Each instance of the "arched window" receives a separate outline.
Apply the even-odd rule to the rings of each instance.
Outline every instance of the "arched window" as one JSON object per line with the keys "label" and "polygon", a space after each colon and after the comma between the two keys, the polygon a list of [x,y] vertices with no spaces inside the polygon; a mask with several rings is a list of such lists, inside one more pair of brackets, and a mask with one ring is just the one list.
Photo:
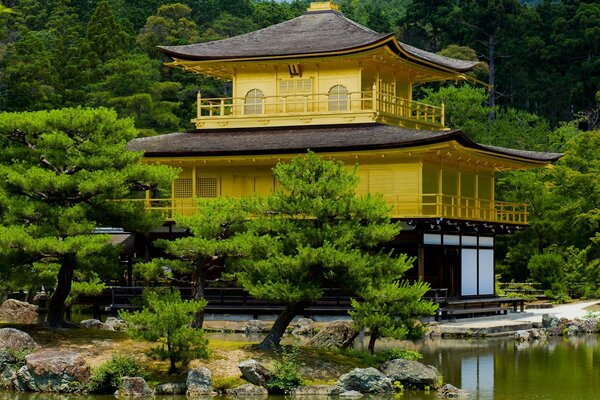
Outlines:
{"label": "arched window", "polygon": [[244,114],[262,114],[264,95],[262,91],[258,89],[251,89],[246,95],[245,99],[245,103]]}
{"label": "arched window", "polygon": [[348,91],[345,86],[341,85],[334,85],[329,91],[329,111],[339,111],[348,110],[348,101],[349,97],[348,95]]}

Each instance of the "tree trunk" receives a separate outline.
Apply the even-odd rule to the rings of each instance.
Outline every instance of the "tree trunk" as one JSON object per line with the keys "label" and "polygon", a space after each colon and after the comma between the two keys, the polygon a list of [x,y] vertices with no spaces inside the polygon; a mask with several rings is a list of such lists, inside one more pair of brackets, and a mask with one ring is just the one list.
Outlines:
{"label": "tree trunk", "polygon": [[488,37],[488,49],[489,71],[489,78],[488,83],[490,84],[490,88],[488,101],[488,105],[490,109],[488,116],[488,120],[495,120],[495,109],[494,111],[495,103],[496,90],[495,83],[495,37],[492,33]]}
{"label": "tree trunk", "polygon": [[379,338],[379,334],[377,329],[372,329],[371,332],[369,341],[368,346],[368,350],[370,354],[374,354],[375,347],[375,343],[378,338]]}
{"label": "tree trunk", "polygon": [[61,260],[61,266],[58,275],[58,281],[56,289],[49,302],[48,309],[47,322],[50,327],[62,327],[64,322],[65,302],[70,292],[74,273],[76,265],[76,258],[74,254],[65,254]]}
{"label": "tree trunk", "polygon": [[264,350],[273,350],[279,348],[280,344],[280,341],[288,326],[297,315],[302,313],[307,303],[301,302],[302,303],[288,304],[285,309],[277,318],[273,326],[268,334],[258,346],[259,349]]}
{"label": "tree trunk", "polygon": [[[196,266],[194,280],[192,290],[192,296],[194,300],[199,300],[204,298],[205,276],[205,272],[203,266]],[[200,309],[196,314],[192,323],[192,327],[198,329],[202,328],[205,315],[204,313],[204,309]]]}

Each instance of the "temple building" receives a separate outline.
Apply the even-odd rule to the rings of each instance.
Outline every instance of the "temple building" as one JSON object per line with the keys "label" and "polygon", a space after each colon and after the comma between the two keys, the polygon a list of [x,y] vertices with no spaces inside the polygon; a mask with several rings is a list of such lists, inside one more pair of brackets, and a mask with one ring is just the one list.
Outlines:
{"label": "temple building", "polygon": [[297,18],[250,33],[218,41],[180,46],[164,46],[159,49],[171,58],[173,67],[231,82],[232,96],[224,98],[205,98],[199,92],[194,130],[137,139],[129,144],[132,150],[145,152],[145,162],[171,165],[181,168],[182,174],[173,182],[170,199],[146,198],[147,207],[164,209],[167,220],[194,212],[195,198],[236,197],[255,193],[268,194],[278,188],[271,169],[279,162],[286,162],[310,149],[322,157],[341,160],[351,168],[358,163],[359,193],[381,193],[392,208],[392,217],[403,224],[403,232],[389,245],[418,259],[409,276],[420,278],[456,297],[493,296],[495,275],[494,259],[495,237],[527,226],[527,205],[504,202],[495,198],[494,183],[497,172],[544,167],[561,155],[502,148],[474,143],[462,131],[445,129],[444,108],[413,101],[413,89],[416,84],[464,79],[477,63],[435,55],[400,42],[391,34],[380,34],[347,19],[332,2],[317,2]]}

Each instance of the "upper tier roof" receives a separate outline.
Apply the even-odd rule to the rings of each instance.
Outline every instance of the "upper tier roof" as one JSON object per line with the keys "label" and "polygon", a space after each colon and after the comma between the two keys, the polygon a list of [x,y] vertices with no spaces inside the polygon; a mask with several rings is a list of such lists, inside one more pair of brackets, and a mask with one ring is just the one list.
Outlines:
{"label": "upper tier roof", "polygon": [[393,52],[404,58],[419,62],[463,72],[471,70],[478,62],[460,60],[438,55],[398,42],[392,34],[380,34],[348,19],[339,12],[332,10],[309,11],[294,19],[253,32],[217,41],[178,46],[158,46],[161,51],[174,58],[193,61],[249,59],[259,58],[276,59],[280,58],[348,53],[383,46],[389,46]]}
{"label": "upper tier roof", "polygon": [[231,155],[288,154],[303,153],[308,149],[318,152],[341,152],[380,149],[391,149],[455,141],[466,147],[500,157],[538,164],[556,161],[562,154],[527,151],[482,145],[472,142],[462,131],[426,131],[379,124],[357,124],[353,125],[267,128],[221,129],[174,133],[136,139],[129,143],[129,149],[133,151],[145,151],[145,157],[212,156]]}

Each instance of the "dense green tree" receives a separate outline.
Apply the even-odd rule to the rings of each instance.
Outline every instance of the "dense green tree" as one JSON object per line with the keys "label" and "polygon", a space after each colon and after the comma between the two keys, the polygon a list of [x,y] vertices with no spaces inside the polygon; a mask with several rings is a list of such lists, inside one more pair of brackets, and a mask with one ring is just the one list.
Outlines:
{"label": "dense green tree", "polygon": [[167,185],[174,177],[173,170],[164,166],[145,166],[138,163],[141,154],[127,151],[126,143],[137,135],[131,120],[118,120],[115,112],[105,109],[66,109],[43,112],[0,114],[0,140],[3,150],[0,156],[0,219],[2,248],[20,249],[32,269],[36,263],[54,264],[57,268],[56,287],[49,303],[48,322],[51,326],[62,326],[65,306],[76,270],[94,270],[116,258],[107,236],[94,234],[95,228],[117,226],[136,232],[144,232],[160,223],[162,216],[144,210],[142,203],[130,201],[114,201],[130,197],[133,190],[149,189],[160,183]]}
{"label": "dense green tree", "polygon": [[[234,237],[244,231],[244,225],[248,216],[246,212],[240,205],[238,201],[228,198],[221,198],[210,200],[199,200],[195,214],[190,217],[177,217],[178,226],[187,229],[191,236],[172,240],[157,240],[154,244],[158,247],[163,249],[172,259],[158,258],[137,267],[145,277],[155,279],[165,272],[164,266],[178,274],[190,276],[192,284],[192,299],[197,300],[203,299],[207,276],[212,275],[220,276],[223,271],[223,259],[227,256],[235,256],[240,250]],[[193,322],[193,327],[202,328],[204,317],[202,309],[196,315]]]}
{"label": "dense green tree", "polygon": [[96,66],[109,60],[117,57],[128,50],[130,39],[115,15],[112,6],[108,0],[100,0],[87,25],[86,31],[87,49],[92,66]]}
{"label": "dense green tree", "polygon": [[194,315],[206,306],[206,301],[182,300],[179,291],[174,290],[169,292],[160,294],[152,291],[147,292],[144,297],[145,305],[142,310],[130,314],[124,311],[119,314],[121,318],[130,323],[129,333],[135,337],[163,343],[152,349],[154,354],[163,359],[168,359],[170,363],[169,374],[178,372],[177,363],[185,367],[193,358],[208,358],[208,341],[204,335],[203,330],[189,327]]}
{"label": "dense green tree", "polygon": [[194,43],[198,42],[199,38],[198,30],[195,23],[191,18],[191,8],[184,4],[178,3],[164,5],[159,7],[156,15],[149,17],[137,38],[137,42],[141,49],[147,53],[150,57],[157,58],[158,54],[157,45],[180,45]]}
{"label": "dense green tree", "polygon": [[[352,299],[352,309],[349,313],[354,321],[359,327],[368,329],[370,337],[367,350],[374,354],[376,341],[382,337],[389,337],[397,339],[404,339],[412,333],[416,337],[421,337],[423,333],[421,324],[417,322],[420,317],[434,315],[438,305],[429,300],[423,300],[423,297],[430,288],[429,284],[422,282],[410,283],[406,281],[401,281],[403,272],[399,269],[395,271],[386,271],[386,268],[378,268],[377,273],[372,274],[373,278],[371,283],[364,288],[357,289],[357,294],[361,297],[360,301]],[[405,256],[401,256],[405,262],[405,270],[411,268],[412,264]]]}
{"label": "dense green tree", "polygon": [[104,79],[92,85],[93,90],[89,96],[88,103],[93,106],[105,105],[114,108],[121,117],[133,117],[137,127],[144,131],[144,135],[152,135],[158,131],[177,130],[179,125],[179,119],[173,112],[179,105],[177,100],[179,91],[181,87],[177,82],[160,82],[159,61],[150,59],[147,55],[136,54],[123,56],[106,62],[100,70]]}
{"label": "dense green tree", "polygon": [[340,162],[326,161],[311,153],[295,158],[290,164],[278,164],[274,169],[274,174],[280,185],[280,190],[265,198],[257,198],[244,204],[250,216],[240,243],[242,256],[236,262],[236,276],[242,286],[253,296],[286,305],[285,309],[277,318],[271,330],[259,346],[262,350],[277,347],[289,323],[311,302],[318,300],[326,287],[337,287],[353,292],[368,285],[372,276],[392,275],[399,276],[408,268],[404,258],[393,257],[379,250],[379,246],[395,237],[399,231],[399,226],[390,222],[389,209],[381,197],[368,195],[360,197],[354,196],[358,178]]}

